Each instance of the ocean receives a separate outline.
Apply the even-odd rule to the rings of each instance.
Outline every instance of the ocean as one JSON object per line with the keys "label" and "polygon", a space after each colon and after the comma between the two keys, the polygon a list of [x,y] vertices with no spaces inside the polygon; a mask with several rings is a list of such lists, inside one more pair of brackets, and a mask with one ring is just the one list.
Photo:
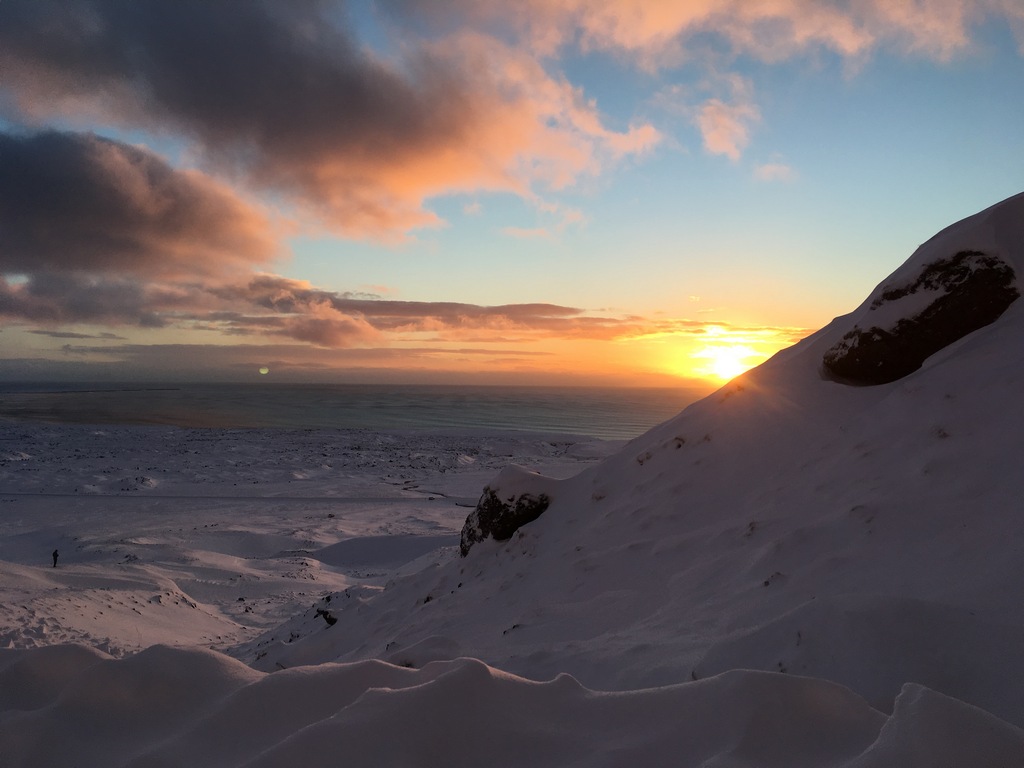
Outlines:
{"label": "ocean", "polygon": [[323,428],[440,431],[454,430],[534,432],[583,435],[610,440],[631,439],[680,412],[685,407],[709,392],[690,388],[575,388],[503,386],[321,384],[132,384],[4,383],[0,385],[0,418],[83,424],[162,424],[186,427],[314,429]]}

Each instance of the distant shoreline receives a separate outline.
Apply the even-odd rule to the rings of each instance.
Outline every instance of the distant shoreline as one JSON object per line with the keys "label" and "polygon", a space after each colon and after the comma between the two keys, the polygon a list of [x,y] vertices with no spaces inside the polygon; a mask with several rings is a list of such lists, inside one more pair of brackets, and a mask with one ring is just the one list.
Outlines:
{"label": "distant shoreline", "polygon": [[180,391],[181,387],[125,387],[82,389],[63,389],[41,390],[22,390],[4,391],[0,384],[0,396],[7,394],[33,394],[38,395],[75,393],[80,394],[119,392],[144,392],[167,391]]}
{"label": "distant shoreline", "polygon": [[631,439],[672,417],[707,393],[681,388],[569,388],[481,385],[397,385],[393,386],[290,384],[279,383],[146,386],[127,382],[125,386],[82,383],[83,388],[60,389],[60,384],[37,382],[15,392],[0,385],[0,420],[38,423],[181,427],[207,429],[361,429],[380,431],[419,431],[526,432],[538,434],[587,436],[608,440]]}

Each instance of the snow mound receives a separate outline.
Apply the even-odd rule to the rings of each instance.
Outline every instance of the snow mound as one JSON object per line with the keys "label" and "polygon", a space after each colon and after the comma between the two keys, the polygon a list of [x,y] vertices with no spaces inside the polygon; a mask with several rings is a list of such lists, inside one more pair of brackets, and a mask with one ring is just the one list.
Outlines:
{"label": "snow mound", "polygon": [[104,766],[108,768],[185,765],[195,768],[352,765],[537,766],[645,764],[687,766],[725,765],[770,768],[959,764],[985,768],[1024,762],[1024,733],[980,711],[916,685],[906,686],[889,718],[844,687],[817,679],[749,671],[732,671],[694,683],[620,693],[595,693],[565,674],[547,682],[532,682],[469,659],[434,662],[416,671],[375,661],[259,673],[211,652],[154,647],[129,659],[107,660],[75,646],[57,646],[44,652],[0,653],[0,688],[4,693],[0,732],[8,768],[48,765]]}

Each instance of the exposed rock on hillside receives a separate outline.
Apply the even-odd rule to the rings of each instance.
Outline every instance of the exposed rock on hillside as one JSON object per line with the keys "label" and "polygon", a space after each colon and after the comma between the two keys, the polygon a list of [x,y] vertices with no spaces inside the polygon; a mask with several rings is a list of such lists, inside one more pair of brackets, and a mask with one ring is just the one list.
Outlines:
{"label": "exposed rock on hillside", "polygon": [[475,509],[467,518],[461,534],[460,550],[462,555],[466,556],[473,544],[490,537],[498,541],[508,540],[520,527],[538,518],[548,508],[549,500],[545,494],[533,495],[527,493],[503,502],[492,489],[486,488]]}
{"label": "exposed rock on hillside", "polygon": [[536,486],[546,487],[553,481],[514,465],[506,468],[492,484],[486,487],[474,511],[467,517],[461,535],[460,550],[464,558],[473,545],[487,538],[502,541],[508,540],[522,526],[537,519],[549,506],[551,496]]}
{"label": "exposed rock on hillside", "polygon": [[964,251],[926,265],[915,280],[902,286],[887,286],[871,305],[867,320],[874,323],[865,329],[857,325],[823,355],[823,370],[826,377],[844,383],[858,385],[876,385],[895,381],[917,370],[927,358],[962,337],[996,320],[1018,296],[1013,268],[1000,258],[977,251]]}

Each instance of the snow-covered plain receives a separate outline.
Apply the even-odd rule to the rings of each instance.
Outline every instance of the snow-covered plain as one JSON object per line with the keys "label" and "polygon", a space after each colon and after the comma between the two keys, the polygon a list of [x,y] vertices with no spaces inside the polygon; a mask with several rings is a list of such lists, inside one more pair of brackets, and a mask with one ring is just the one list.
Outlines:
{"label": "snow-covered plain", "polygon": [[[0,427],[0,713],[1,766],[571,766],[1020,766],[1024,764],[1024,529],[1021,489],[1024,429],[1024,302],[929,358],[920,370],[888,385],[854,388],[822,378],[821,356],[855,325],[871,327],[871,303],[887,287],[911,281],[923,266],[966,249],[994,254],[1024,272],[1024,196],[1018,196],[936,234],[854,311],[627,445],[564,437],[223,431],[5,424]],[[485,540],[460,557],[459,531],[483,485],[506,497],[530,490],[550,496],[549,509],[505,542]],[[48,560],[54,546],[62,552],[57,569]]]}
{"label": "snow-covered plain", "polygon": [[[216,430],[0,423],[0,647],[29,647],[81,641],[118,657],[159,643],[227,649],[285,621],[323,596],[345,588],[377,589],[406,564],[412,569],[442,557],[457,544],[459,531],[483,484],[511,461],[563,475],[574,473],[610,453],[617,443],[566,436],[381,434],[363,431]],[[59,549],[58,568],[51,567],[50,552]]]}

